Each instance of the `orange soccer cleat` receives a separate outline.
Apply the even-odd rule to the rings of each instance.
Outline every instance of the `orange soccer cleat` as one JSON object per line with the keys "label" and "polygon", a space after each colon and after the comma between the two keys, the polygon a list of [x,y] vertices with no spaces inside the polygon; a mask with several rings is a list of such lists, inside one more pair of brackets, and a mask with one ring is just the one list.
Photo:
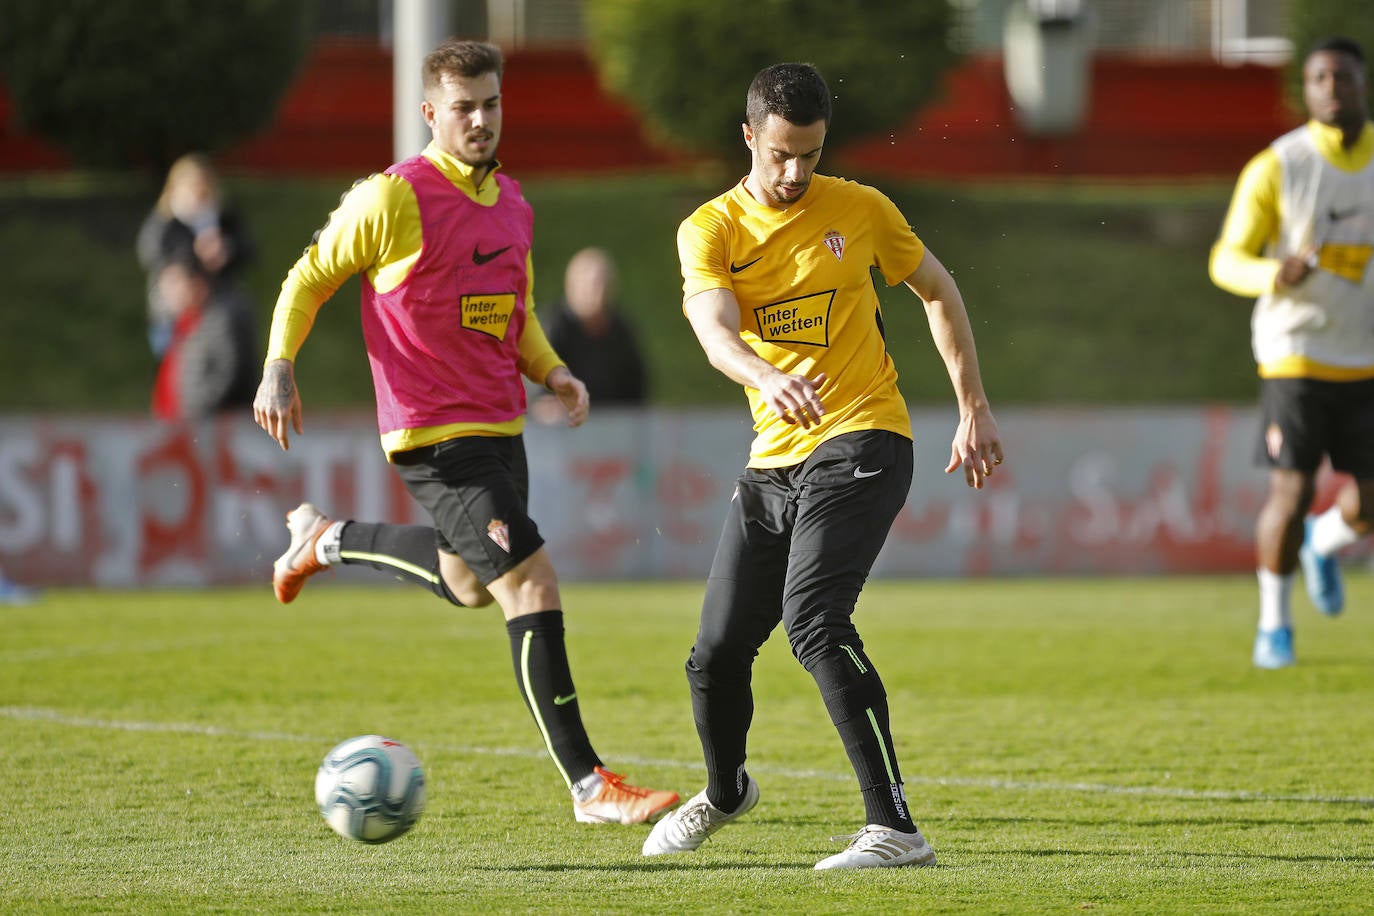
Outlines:
{"label": "orange soccer cleat", "polygon": [[602,778],[602,783],[596,794],[584,801],[573,801],[576,820],[583,823],[607,823],[632,824],[651,822],[661,816],[679,800],[679,795],[675,792],[642,788],[626,783],[625,777],[598,766],[594,772]]}
{"label": "orange soccer cleat", "polygon": [[273,568],[273,584],[276,597],[280,603],[289,603],[295,599],[308,577],[328,567],[317,559],[316,552],[317,541],[330,525],[330,520],[309,502],[303,503],[287,514],[287,526],[291,536],[287,551],[275,560]]}

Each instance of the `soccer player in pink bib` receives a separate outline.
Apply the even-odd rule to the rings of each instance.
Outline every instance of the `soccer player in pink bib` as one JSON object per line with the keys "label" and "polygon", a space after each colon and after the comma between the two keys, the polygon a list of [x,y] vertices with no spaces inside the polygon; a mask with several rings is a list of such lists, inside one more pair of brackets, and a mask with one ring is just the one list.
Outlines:
{"label": "soccer player in pink bib", "polygon": [[361,564],[417,584],[455,605],[478,607],[498,603],[505,617],[518,685],[556,767],[571,791],[576,821],[632,824],[652,821],[678,801],[677,793],[635,787],[603,766],[584,729],[569,668],[557,575],[528,509],[528,470],[522,434],[526,404],[522,376],[547,387],[566,408],[571,426],[581,425],[589,413],[588,391],[551,348],[534,314],[531,282],[532,209],[495,158],[502,125],[502,53],[490,43],[450,40],[425,57],[422,112],[434,138],[422,152],[360,182],[349,191],[287,276],[274,311],[266,363],[254,404],[255,421],[286,450],[290,431],[302,434],[302,400],[294,382],[293,363],[321,307],[350,276],[361,274],[363,332],[373,379],[382,448],[410,492],[431,516],[433,528],[330,519],[308,502],[288,513],[289,547],[274,563],[274,592],[282,603],[293,601],[309,576],[333,564]]}

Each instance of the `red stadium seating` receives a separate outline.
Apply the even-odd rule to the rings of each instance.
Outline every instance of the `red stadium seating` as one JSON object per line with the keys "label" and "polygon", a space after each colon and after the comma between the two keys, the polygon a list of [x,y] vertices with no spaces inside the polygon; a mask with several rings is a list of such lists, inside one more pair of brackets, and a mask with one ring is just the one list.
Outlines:
{"label": "red stadium seating", "polygon": [[[1300,119],[1283,100],[1281,70],[1259,65],[1228,67],[1210,62],[1100,57],[1093,62],[1091,100],[1083,129],[1065,138],[1035,138],[1016,125],[999,56],[970,58],[948,76],[943,97],[892,132],[830,153],[833,166],[842,171],[934,178],[1064,177],[1145,178],[1187,175],[1233,176],[1250,156]],[[242,171],[287,174],[366,174],[392,162],[391,56],[371,42],[330,40],[316,44],[268,130],[222,155],[224,166]],[[508,113],[501,154],[516,175],[609,173],[684,166],[686,162],[652,143],[632,109],[600,88],[591,60],[577,49],[537,49],[512,52],[504,88]],[[63,169],[69,162],[61,152],[17,129],[12,106],[0,86],[0,174]]]}

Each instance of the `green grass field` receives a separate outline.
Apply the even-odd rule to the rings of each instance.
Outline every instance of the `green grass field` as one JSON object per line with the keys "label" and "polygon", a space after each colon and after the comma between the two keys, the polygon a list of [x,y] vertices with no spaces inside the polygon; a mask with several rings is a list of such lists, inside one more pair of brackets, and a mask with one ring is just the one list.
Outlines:
{"label": "green grass field", "polygon": [[[1264,673],[1249,666],[1255,588],[1250,578],[872,582],[861,603],[859,623],[893,701],[893,723],[913,809],[941,858],[938,868],[816,874],[812,863],[838,849],[827,837],[861,827],[862,809],[842,750],[812,684],[777,633],[758,663],[751,768],[764,792],[758,809],[693,855],[644,860],[638,852],[647,827],[580,826],[515,689],[504,631],[496,612],[455,610],[413,589],[313,586],[289,609],[274,604],[269,589],[149,593],[47,592],[37,605],[0,609],[0,767],[10,788],[0,843],[0,911],[37,912],[1025,913],[1367,912],[1374,897],[1374,578],[1352,573],[1348,616],[1325,621],[1297,595],[1298,668]],[[570,652],[588,728],[606,763],[643,783],[695,793],[704,779],[681,666],[694,633],[700,583],[566,586]],[[369,847],[333,835],[313,808],[312,779],[322,755],[340,739],[375,731],[406,740],[427,765],[429,808],[413,832],[391,844]]]}

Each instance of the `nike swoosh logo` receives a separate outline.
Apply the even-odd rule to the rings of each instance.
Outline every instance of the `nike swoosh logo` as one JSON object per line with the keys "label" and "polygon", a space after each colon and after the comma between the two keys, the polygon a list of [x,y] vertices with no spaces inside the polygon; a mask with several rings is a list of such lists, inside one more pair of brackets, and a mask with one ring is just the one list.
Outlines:
{"label": "nike swoosh logo", "polygon": [[761,256],[741,265],[736,265],[732,261],[729,268],[731,273],[737,273],[744,270],[761,260]]}
{"label": "nike swoosh logo", "polygon": [[1338,222],[1353,217],[1359,213],[1359,208],[1354,208],[1344,211],[1339,211],[1332,207],[1328,213],[1329,218],[1331,222]]}
{"label": "nike swoosh logo", "polygon": [[577,697],[576,693],[565,696],[555,696],[553,701],[556,706],[561,706],[571,702]]}
{"label": "nike swoosh logo", "polygon": [[866,471],[860,466],[856,466],[853,473],[855,478],[862,479],[872,477],[882,473],[884,469],[882,468],[870,471]]}
{"label": "nike swoosh logo", "polygon": [[512,247],[508,245],[499,249],[486,253],[481,252],[479,247],[475,245],[472,257],[473,263],[477,265],[482,265],[489,262],[508,250]]}

